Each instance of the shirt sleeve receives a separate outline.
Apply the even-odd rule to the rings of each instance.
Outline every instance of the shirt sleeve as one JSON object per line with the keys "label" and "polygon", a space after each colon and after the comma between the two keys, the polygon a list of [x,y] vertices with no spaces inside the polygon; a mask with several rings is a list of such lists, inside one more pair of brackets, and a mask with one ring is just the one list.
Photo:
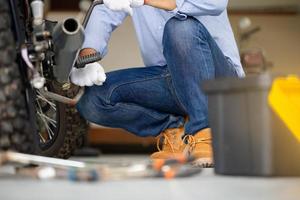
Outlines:
{"label": "shirt sleeve", "polygon": [[208,16],[206,15],[216,16],[220,15],[227,7],[228,3],[228,0],[176,0],[176,3],[177,7],[172,11],[171,12],[175,14],[184,14],[192,16]]}
{"label": "shirt sleeve", "polygon": [[85,29],[85,39],[82,48],[92,48],[96,50],[100,53],[101,57],[103,57],[106,55],[107,51],[108,42],[111,36],[111,34],[124,20],[128,15],[126,12],[117,11],[113,11],[109,9],[104,5],[97,5],[93,10],[89,20]]}

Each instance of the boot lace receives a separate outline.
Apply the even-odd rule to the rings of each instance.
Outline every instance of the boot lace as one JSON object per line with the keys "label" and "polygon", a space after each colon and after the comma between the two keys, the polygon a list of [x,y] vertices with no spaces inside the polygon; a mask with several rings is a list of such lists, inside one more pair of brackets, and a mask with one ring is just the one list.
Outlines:
{"label": "boot lace", "polygon": [[189,153],[193,152],[196,147],[196,145],[201,143],[204,144],[211,144],[211,138],[208,137],[204,138],[197,138],[197,139],[192,135],[186,135],[185,137],[184,135],[183,141],[186,145],[186,147],[184,151],[185,153]]}
{"label": "boot lace", "polygon": [[160,146],[162,139],[163,141],[163,145],[169,145],[171,149],[172,152],[175,152],[173,144],[171,140],[168,135],[164,133],[165,134],[160,135],[157,139],[157,148],[159,152],[163,151],[163,150]]}

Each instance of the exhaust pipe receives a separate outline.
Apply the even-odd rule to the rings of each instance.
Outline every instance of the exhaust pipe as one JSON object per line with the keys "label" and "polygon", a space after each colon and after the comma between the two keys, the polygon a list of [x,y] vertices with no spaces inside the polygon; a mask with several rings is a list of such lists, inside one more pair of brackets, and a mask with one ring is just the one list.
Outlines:
{"label": "exhaust pipe", "polygon": [[62,22],[63,23],[58,23],[55,27],[52,34],[54,47],[55,56],[55,60],[54,75],[58,82],[64,83],[69,81],[69,74],[72,68],[76,61],[77,55],[84,41],[84,31],[81,25],[75,18],[69,18]]}

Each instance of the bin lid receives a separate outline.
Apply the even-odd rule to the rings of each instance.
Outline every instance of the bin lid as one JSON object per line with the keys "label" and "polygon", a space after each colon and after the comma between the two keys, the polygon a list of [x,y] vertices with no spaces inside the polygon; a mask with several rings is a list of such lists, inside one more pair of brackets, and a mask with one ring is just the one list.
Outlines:
{"label": "bin lid", "polygon": [[237,91],[254,90],[269,90],[272,84],[272,82],[274,78],[274,76],[269,73],[263,73],[265,74],[255,75],[249,75],[243,78],[216,78],[218,79],[204,81],[201,86],[204,91],[209,94],[212,93],[235,92]]}

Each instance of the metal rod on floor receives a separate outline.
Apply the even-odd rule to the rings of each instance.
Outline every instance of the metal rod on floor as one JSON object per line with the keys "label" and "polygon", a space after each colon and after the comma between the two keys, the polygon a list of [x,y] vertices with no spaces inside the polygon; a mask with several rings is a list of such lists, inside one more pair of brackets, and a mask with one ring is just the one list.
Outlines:
{"label": "metal rod on floor", "polygon": [[8,151],[9,152],[4,152],[0,153],[0,164],[2,165],[6,163],[15,163],[28,164],[45,165],[49,166],[49,165],[61,168],[67,168],[71,167],[76,168],[83,168],[87,165],[83,162],[67,160],[60,159],[47,157],[19,153]]}

